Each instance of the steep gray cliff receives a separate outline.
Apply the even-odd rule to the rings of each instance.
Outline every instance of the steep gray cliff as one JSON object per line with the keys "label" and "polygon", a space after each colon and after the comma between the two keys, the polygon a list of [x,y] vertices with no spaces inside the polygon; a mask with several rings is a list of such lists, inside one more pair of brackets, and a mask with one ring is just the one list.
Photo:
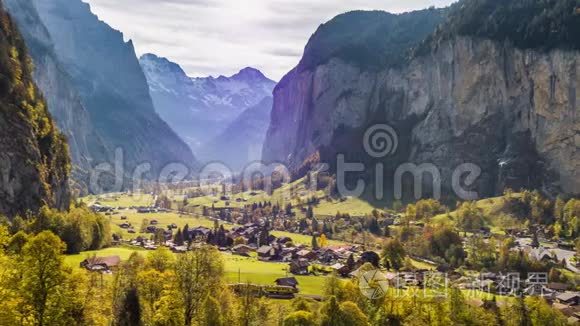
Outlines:
{"label": "steep gray cliff", "polygon": [[[79,0],[26,0],[10,0],[17,17],[21,16],[21,28],[26,31],[27,41],[34,50],[37,69],[36,76],[48,100],[53,102],[56,117],[61,127],[71,140],[75,162],[82,166],[86,164],[92,167],[105,161],[112,163],[117,149],[123,149],[124,175],[131,176],[137,165],[151,163],[150,177],[156,177],[167,163],[181,163],[196,169],[197,163],[190,149],[155,112],[146,80],[131,42],[125,42],[121,33],[111,28],[91,13],[89,5]],[[18,10],[25,6],[36,9],[36,15]],[[88,184],[85,173],[82,181]],[[33,20],[40,16],[40,22]],[[52,49],[53,55],[48,51],[43,50]]]}
{"label": "steep gray cliff", "polygon": [[[18,25],[29,48],[29,52],[34,64],[34,79],[39,88],[44,95],[50,112],[62,133],[64,133],[68,141],[73,165],[73,178],[78,181],[86,180],[89,169],[97,162],[108,161],[107,151],[91,122],[90,117],[68,75],[59,61],[55,53],[51,37],[40,19],[31,0],[4,0],[6,7]],[[86,190],[87,184],[79,185],[81,189]]]}
{"label": "steep gray cliff", "polygon": [[[334,56],[313,67],[298,67],[285,76],[274,91],[274,103],[271,123],[263,150],[264,160],[285,162],[296,172],[313,153],[321,153],[321,160],[330,163],[336,160],[336,153],[347,153],[352,158],[374,163],[383,162],[391,176],[398,165],[406,162],[435,164],[440,170],[443,188],[450,193],[452,169],[467,161],[481,166],[482,174],[473,187],[483,196],[498,193],[505,187],[537,187],[553,193],[580,194],[580,125],[578,121],[578,99],[580,95],[579,52],[571,50],[538,51],[514,48],[510,43],[457,36],[442,41],[436,48],[402,65],[369,69],[349,60]],[[365,129],[377,123],[388,123],[398,132],[399,148],[396,154],[381,160],[374,160],[364,153],[362,143]]]}
{"label": "steep gray cliff", "polygon": [[17,28],[0,1],[0,214],[10,217],[38,212],[42,205],[60,209],[68,209],[70,201],[70,193],[68,183],[70,164],[67,142],[56,128],[48,111],[44,100],[32,79],[32,66],[25,44]]}

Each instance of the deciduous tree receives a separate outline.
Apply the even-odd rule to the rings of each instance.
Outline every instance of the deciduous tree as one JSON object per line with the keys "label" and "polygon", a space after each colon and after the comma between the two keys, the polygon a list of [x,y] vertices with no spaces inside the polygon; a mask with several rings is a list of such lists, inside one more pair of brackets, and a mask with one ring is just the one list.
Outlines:
{"label": "deciduous tree", "polygon": [[179,294],[183,309],[184,322],[186,326],[192,325],[194,317],[200,312],[203,304],[203,299],[210,293],[217,289],[223,277],[223,261],[220,254],[214,247],[207,246],[202,247],[178,256],[175,266],[175,270],[177,282],[177,289]]}
{"label": "deciduous tree", "polygon": [[35,236],[32,236],[22,250],[22,278],[20,287],[23,303],[29,307],[34,325],[47,325],[56,324],[58,320],[62,318],[63,311],[56,303],[61,302],[66,299],[62,297],[64,284],[67,277],[70,273],[70,269],[65,266],[62,254],[66,248],[65,244],[55,235],[49,231],[44,231]]}
{"label": "deciduous tree", "polygon": [[396,239],[390,239],[385,242],[382,253],[383,265],[388,268],[392,268],[398,271],[402,267],[406,253],[404,248],[400,241]]}

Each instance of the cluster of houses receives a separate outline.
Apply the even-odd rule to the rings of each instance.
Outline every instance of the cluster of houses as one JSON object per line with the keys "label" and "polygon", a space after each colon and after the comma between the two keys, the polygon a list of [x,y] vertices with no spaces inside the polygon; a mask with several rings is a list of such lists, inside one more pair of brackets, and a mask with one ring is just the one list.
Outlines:
{"label": "cluster of houses", "polygon": [[169,210],[163,208],[148,206],[140,206],[118,207],[113,207],[101,204],[98,202],[88,207],[93,211],[99,213],[112,213],[118,210],[134,210],[138,213],[144,214],[155,213],[159,213],[168,212]]}
{"label": "cluster of houses", "polygon": [[554,299],[552,305],[553,308],[558,310],[564,314],[568,319],[568,323],[574,325],[580,324],[580,292],[565,292],[557,295]]}
{"label": "cluster of houses", "polygon": [[102,205],[99,203],[95,203],[89,207],[93,212],[100,213],[111,213],[115,210],[113,207]]}
{"label": "cluster of houses", "polygon": [[560,310],[563,314],[567,316],[572,324],[580,322],[580,292],[573,291],[573,287],[566,283],[548,282],[548,277],[547,273],[529,273],[526,279],[520,279],[520,275],[516,273],[499,274],[497,273],[488,272],[480,274],[476,279],[461,276],[454,280],[454,284],[460,288],[467,290],[476,290],[503,295],[514,296],[520,295],[529,296],[540,296],[547,300],[555,309]]}
{"label": "cluster of houses", "polygon": [[170,211],[168,210],[163,208],[155,207],[148,207],[150,206],[144,207],[146,206],[141,206],[139,207],[129,207],[129,209],[134,209],[138,212],[137,213],[143,214],[158,213],[162,213]]}
{"label": "cluster of houses", "polygon": [[[159,222],[155,218],[154,220],[149,221],[149,225],[145,226],[144,232],[146,233],[155,234],[160,231],[163,232],[163,236],[164,236],[166,240],[170,240],[174,234],[172,230],[178,228],[176,224],[169,224],[166,228],[158,226]],[[128,233],[133,234],[137,233],[137,232],[132,224],[126,221],[127,217],[123,216],[121,218],[122,222],[124,219],[125,221],[120,223],[119,226],[121,229],[125,229]]]}
{"label": "cluster of houses", "polygon": [[565,246],[556,243],[552,243],[553,248],[548,248],[541,245],[534,247],[532,245],[521,243],[521,238],[517,240],[518,244],[513,250],[520,250],[528,255],[532,259],[545,263],[550,263],[558,265],[561,265],[567,269],[575,273],[580,273],[580,259],[577,258],[574,262],[572,258],[574,258],[576,253]]}

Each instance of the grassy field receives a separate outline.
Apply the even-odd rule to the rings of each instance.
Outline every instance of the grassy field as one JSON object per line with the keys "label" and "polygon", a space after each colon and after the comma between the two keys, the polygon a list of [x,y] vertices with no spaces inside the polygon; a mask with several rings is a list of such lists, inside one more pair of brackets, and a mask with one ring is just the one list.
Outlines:
{"label": "grassy field", "polygon": [[[498,197],[489,198],[477,201],[476,204],[483,214],[486,219],[486,223],[490,228],[492,233],[503,235],[505,234],[504,229],[513,227],[517,225],[517,221],[504,215],[500,214],[506,200],[506,198],[502,196]],[[456,212],[454,211],[447,214],[440,214],[433,217],[431,222],[437,224],[446,224],[452,226],[454,226],[456,222]],[[515,193],[511,195],[518,198],[521,194]]]}
{"label": "grassy field", "polygon": [[[334,215],[338,212],[359,216],[370,214],[375,207],[362,199],[354,198],[347,198],[343,200],[327,200],[324,191],[308,191],[301,179],[276,190],[271,196],[262,191],[252,191],[231,195],[227,207],[241,207],[248,204],[268,201],[282,205],[289,202],[295,205],[304,203],[313,196],[320,199],[319,203],[314,209],[315,215]],[[158,221],[157,226],[165,228],[172,223],[182,228],[187,224],[191,227],[201,226],[210,228],[214,227],[214,221],[205,217],[195,217],[191,215],[182,215],[176,212],[140,214],[133,210],[121,210],[116,214],[107,216],[111,223],[113,231],[120,234],[126,239],[133,238],[140,235],[148,238],[152,235],[140,233],[145,218],[149,223],[153,219]],[[225,276],[229,283],[248,282],[258,284],[272,285],[274,280],[288,275],[286,263],[279,263],[261,262],[254,258],[235,256],[228,253],[223,253],[225,268]],[[137,194],[133,195],[120,193],[97,196],[91,196],[81,199],[88,204],[93,204],[97,202],[103,205],[115,207],[148,206],[153,204],[155,197],[145,194]],[[77,255],[67,256],[66,261],[73,266],[78,266],[83,259],[96,254],[100,256],[118,255],[125,261],[133,251],[140,248],[116,247],[94,252],[87,252]],[[322,294],[324,282],[324,276],[296,276],[302,294]],[[188,198],[188,209],[197,213],[201,213],[201,206],[226,207],[226,202],[220,199],[220,194],[194,198]],[[295,244],[311,245],[312,236],[273,230],[272,234],[278,237],[290,237]],[[130,223],[137,233],[130,234],[118,225],[125,222]],[[177,208],[177,203],[183,202],[183,196],[174,192],[170,196]],[[341,241],[329,240],[327,245],[341,245],[346,243]],[[419,262],[413,262],[417,267],[429,269],[432,267]],[[232,224],[223,224],[226,229],[231,228]],[[294,209],[298,216],[302,214],[299,209]]]}
{"label": "grassy field", "polygon": [[323,293],[324,276],[295,276],[291,274],[287,271],[288,263],[263,262],[251,257],[243,257],[224,253],[226,279],[231,283],[247,283],[272,285],[276,279],[289,276],[293,276],[299,281],[300,294],[312,294],[319,295]]}
{"label": "grassy field", "polygon": [[82,252],[82,253],[74,255],[69,255],[65,256],[65,262],[72,267],[79,267],[81,262],[85,259],[96,255],[100,257],[107,256],[119,256],[123,262],[124,261],[127,260],[133,252],[139,252],[144,254],[145,250],[137,248],[129,247],[112,247],[99,250]]}
{"label": "grassy field", "polygon": [[353,198],[347,198],[342,201],[340,200],[329,200],[325,199],[321,200],[319,204],[314,207],[315,214],[335,216],[337,212],[350,214],[352,216],[360,216],[371,215],[372,211],[376,208],[371,203],[359,198]]}
{"label": "grassy field", "polygon": [[[326,215],[335,215],[337,212],[346,213],[357,216],[369,215],[376,208],[381,209],[380,205],[374,205],[370,202],[359,198],[347,198],[343,200],[329,200],[327,195],[323,190],[313,191],[308,189],[304,183],[304,179],[300,179],[285,185],[273,191],[271,195],[263,191],[248,191],[236,194],[231,194],[228,201],[220,200],[221,195],[218,191],[215,195],[211,195],[188,199],[188,207],[193,209],[197,208],[201,209],[201,206],[215,206],[216,208],[227,207],[232,207],[237,208],[249,204],[269,201],[273,203],[278,203],[283,206],[289,202],[294,206],[298,206],[307,202],[310,198],[314,197],[320,200],[320,203],[314,207],[315,214]],[[183,195],[175,195],[171,197],[176,203],[183,201]],[[302,215],[298,210],[297,214]]]}
{"label": "grassy field", "polygon": [[[214,221],[206,217],[198,217],[186,214],[180,214],[176,212],[152,213],[138,213],[136,210],[126,209],[124,210],[119,210],[117,214],[107,216],[111,223],[113,231],[123,236],[123,238],[128,239],[139,236],[150,237],[151,234],[141,233],[141,228],[145,219],[149,222],[152,220],[158,220],[157,226],[165,228],[169,225],[174,224],[181,228],[187,224],[191,227],[201,227],[214,228]],[[92,196],[83,198],[83,201],[90,204],[98,202],[104,205],[115,207],[126,207],[148,205],[153,201],[153,196],[141,194],[140,195],[114,194],[115,195]],[[280,231],[273,231],[272,234],[279,237],[290,237],[295,244],[301,244],[310,245],[312,240],[311,236]],[[212,201],[210,197],[199,197],[201,198],[189,199],[190,206],[195,205],[206,205],[211,206]],[[129,234],[126,229],[122,229],[119,225],[125,222],[130,223],[136,232],[135,234]],[[267,200],[267,194],[263,192],[257,192],[254,199],[258,202]],[[341,245],[346,243],[343,241],[329,240],[328,245]],[[218,221],[227,229],[231,228],[234,224],[228,224],[222,221]],[[321,207],[331,207],[332,204],[323,201]],[[349,202],[340,202],[340,208],[346,208]],[[240,194],[236,196],[241,197],[246,195]],[[365,206],[359,203],[358,207]],[[126,216],[126,220],[121,218]]]}
{"label": "grassy field", "polygon": [[145,206],[149,206],[154,204],[154,199],[152,195],[148,194],[137,194],[115,193],[111,193],[113,194],[108,194],[96,196],[88,196],[81,199],[84,202],[90,204],[98,202],[103,205],[107,206],[116,207]]}
{"label": "grassy field", "polygon": [[[113,231],[121,234],[125,238],[132,238],[141,235],[149,238],[150,234],[141,233],[140,230],[145,219],[149,222],[156,219],[158,222],[157,226],[160,227],[167,228],[168,225],[175,224],[180,228],[182,228],[187,224],[191,227],[196,227],[200,226],[213,228],[214,224],[214,221],[208,218],[196,217],[189,215],[182,215],[174,212],[154,213],[138,213],[134,210],[120,210],[119,214],[107,216],[111,223]],[[130,223],[134,228],[137,233],[135,234],[130,234],[119,226],[124,222]],[[221,222],[226,229],[229,228],[228,224]],[[126,216],[126,221],[121,218]]]}
{"label": "grassy field", "polygon": [[[289,273],[287,269],[288,263],[267,262],[263,262],[251,257],[245,257],[234,255],[227,253],[221,253],[224,260],[224,271],[227,282],[232,283],[248,283],[266,285],[272,285],[276,279],[289,276],[294,276],[299,281],[300,294],[319,295],[323,294],[325,279],[326,276],[295,276]],[[136,251],[144,255],[149,252],[140,248],[126,247],[113,247],[95,251],[84,252],[76,255],[69,255],[65,257],[65,262],[74,268],[78,268],[81,261],[96,254],[98,257],[116,255],[120,256],[123,261],[128,259],[132,253]],[[418,268],[432,269],[432,266],[421,262],[413,261],[413,263]]]}
{"label": "grassy field", "polygon": [[[231,253],[221,253],[224,261],[224,275],[228,283],[248,283],[266,285],[272,285],[276,279],[289,276],[296,277],[299,283],[300,294],[313,295],[323,295],[325,280],[326,276],[294,276],[287,271],[288,263],[270,262],[262,262],[253,257],[245,257],[229,254]],[[147,255],[148,251],[134,247],[122,246],[103,249],[102,250],[85,252],[75,255],[66,255],[65,262],[74,268],[79,268],[80,262],[85,259],[94,255],[101,257],[105,256],[118,255],[123,261],[128,259],[133,252],[138,252],[143,255]],[[482,299],[491,299],[492,295],[478,291],[471,291],[465,290],[464,293],[466,297]],[[432,270],[434,266],[418,261],[412,260],[413,265],[418,268]]]}
{"label": "grassy field", "polygon": [[[239,208],[245,205],[250,204],[269,201],[273,203],[278,203],[282,206],[289,202],[293,204],[297,204],[297,198],[301,198],[300,193],[303,193],[304,200],[309,196],[314,196],[319,197],[324,196],[324,192],[320,191],[313,193],[306,191],[301,180],[299,180],[283,186],[277,189],[270,195],[264,191],[256,190],[243,192],[235,194],[228,193],[229,201],[220,200],[221,192],[217,188],[212,192],[206,191],[207,195],[201,197],[189,198],[187,207],[192,208],[203,206],[214,206],[218,208],[228,207]],[[177,203],[183,201],[183,195],[174,195],[170,197]]]}
{"label": "grassy field", "polygon": [[436,268],[436,266],[428,263],[409,258],[413,266],[418,269],[431,270],[435,270]]}
{"label": "grassy field", "polygon": [[[249,283],[265,285],[273,285],[276,279],[290,275],[287,271],[288,263],[263,262],[251,257],[245,257],[222,253],[224,261],[224,271],[227,282],[232,283]],[[87,258],[96,255],[100,257],[118,255],[123,261],[128,259],[133,252],[138,252],[145,255],[149,252],[140,248],[126,247],[113,247],[95,251],[84,252],[76,255],[66,255],[65,262],[73,268],[79,268],[81,262]],[[299,282],[300,294],[306,294],[321,295],[323,292],[324,276],[295,276]]]}
{"label": "grassy field", "polygon": [[[319,199],[319,204],[314,207],[315,214],[325,216],[334,215],[338,212],[345,213],[356,216],[370,215],[375,208],[382,212],[382,207],[380,203],[374,203],[363,198],[348,197],[342,200],[330,199],[323,190],[314,191],[307,188],[302,178],[274,190],[272,195],[260,190],[250,191],[234,194],[228,194],[229,200],[221,200],[221,187],[217,185],[194,188],[198,190],[203,189],[207,195],[200,197],[188,198],[186,210],[200,214],[203,206],[221,208],[226,207],[239,208],[249,204],[264,202],[278,203],[283,206],[289,203],[296,207],[304,204],[312,197]],[[154,204],[154,196],[147,194],[114,193],[103,195],[86,197],[81,200],[90,204],[98,202],[104,205],[115,207],[148,206]],[[174,210],[184,201],[184,193],[192,189],[185,189],[176,191],[168,191],[167,195],[173,202]],[[294,211],[301,217],[302,213],[298,208]]]}

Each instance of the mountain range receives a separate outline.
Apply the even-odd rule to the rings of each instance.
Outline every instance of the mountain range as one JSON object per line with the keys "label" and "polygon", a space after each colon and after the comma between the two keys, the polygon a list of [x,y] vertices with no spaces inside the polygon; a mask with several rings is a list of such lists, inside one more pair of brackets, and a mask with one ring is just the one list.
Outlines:
{"label": "mountain range", "polygon": [[[236,170],[260,157],[267,162],[284,162],[297,177],[317,161],[329,163],[336,173],[336,156],[343,152],[347,159],[385,166],[387,183],[401,164],[431,164],[437,167],[444,194],[453,196],[453,176],[457,167],[466,163],[476,164],[482,174],[468,188],[482,196],[496,195],[506,188],[535,188],[551,194],[580,194],[580,130],[578,116],[580,45],[575,33],[580,27],[580,11],[575,0],[524,1],[464,0],[448,8],[394,14],[378,11],[355,11],[340,15],[319,27],[307,43],[301,61],[277,84],[252,67],[231,76],[190,78],[178,64],[149,53],[138,59],[131,41],[125,42],[122,33],[111,28],[92,13],[89,5],[79,0],[5,0],[6,9],[13,17],[36,68],[29,70],[58,128],[67,139],[72,160],[72,174],[77,190],[90,193],[89,178],[96,164],[115,161],[117,149],[122,149],[125,179],[142,163],[150,163],[150,177],[158,174],[167,163],[184,163],[193,171],[199,167],[199,161],[222,161]],[[396,132],[398,149],[388,157],[373,157],[364,146],[365,132],[375,125],[388,125]],[[50,194],[46,187],[34,195],[57,206],[65,201],[67,191]],[[49,162],[65,162],[58,154],[40,146],[37,151]],[[51,166],[55,178],[43,179],[42,183],[62,185],[66,173]],[[435,192],[429,180],[422,180],[425,190]],[[368,168],[363,177],[371,181],[373,173]],[[0,164],[6,174],[14,164]],[[54,144],[61,135],[51,129]],[[4,193],[14,193],[15,187],[4,187]],[[509,19],[518,15],[527,19]]]}
{"label": "mountain range", "polygon": [[[140,59],[140,63],[145,73],[157,112],[190,146],[199,159],[205,161],[219,160],[237,169],[250,160],[259,159],[263,140],[269,120],[270,109],[266,105],[271,101],[273,88],[277,85],[257,69],[248,67],[231,76],[207,77],[190,78],[178,64],[152,54],[145,54]],[[235,153],[227,151],[228,148],[236,148]]]}

